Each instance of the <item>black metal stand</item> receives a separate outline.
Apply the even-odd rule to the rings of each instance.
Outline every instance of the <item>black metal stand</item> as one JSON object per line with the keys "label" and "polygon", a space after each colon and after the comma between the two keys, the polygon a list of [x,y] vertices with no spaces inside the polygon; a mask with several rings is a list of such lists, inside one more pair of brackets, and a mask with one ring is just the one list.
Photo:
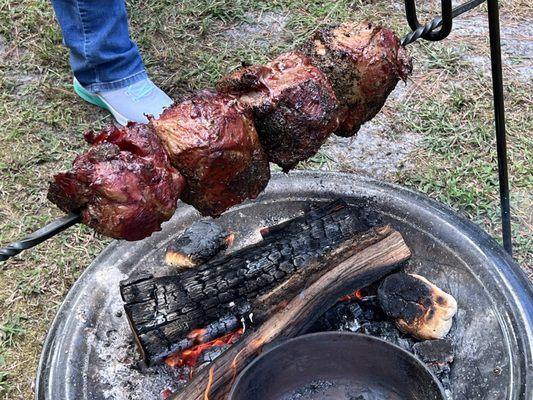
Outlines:
{"label": "black metal stand", "polygon": [[[491,63],[493,90],[498,167],[498,171],[502,225],[503,247],[512,256],[512,239],[507,157],[504,101],[501,54],[498,0],[486,0],[488,5],[488,15],[491,55]],[[427,40],[436,41],[446,38],[452,30],[453,18],[466,12],[485,2],[485,0],[472,0],[452,9],[452,0],[441,0],[441,15],[422,26],[418,21],[415,0],[405,0],[406,17],[409,25],[413,31],[405,36],[401,42],[404,46],[413,42],[420,38]]]}

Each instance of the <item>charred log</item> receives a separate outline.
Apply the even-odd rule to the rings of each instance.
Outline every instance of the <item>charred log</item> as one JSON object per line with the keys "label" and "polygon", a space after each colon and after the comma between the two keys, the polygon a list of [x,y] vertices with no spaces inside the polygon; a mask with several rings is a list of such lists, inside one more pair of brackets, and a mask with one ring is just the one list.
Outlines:
{"label": "charred log", "polygon": [[233,235],[225,230],[213,221],[207,221],[203,220],[194,223],[188,228],[176,240],[172,241],[165,253],[165,261],[168,265],[180,267],[193,267],[207,261],[229,246],[233,241]]}
{"label": "charred log", "polygon": [[456,300],[450,295],[446,293],[423,277],[413,274],[398,273],[388,277],[383,281],[378,290],[378,296],[381,307],[387,315],[395,320],[398,327],[402,332],[410,334],[419,339],[440,339],[447,335],[453,323],[453,317],[457,310]]}
{"label": "charred log", "polygon": [[324,312],[336,302],[341,295],[351,289],[364,287],[394,270],[398,264],[410,257],[410,252],[399,233],[393,232],[388,236],[341,262],[326,273],[309,282],[307,287],[298,293],[290,301],[284,300],[277,308],[282,310],[273,315],[257,329],[249,333],[212,363],[210,367],[199,371],[184,389],[171,400],[200,400],[204,399],[217,400],[225,398],[237,374],[260,352],[264,345],[282,337],[289,338],[303,331],[312,323],[314,318]]}
{"label": "charred log", "polygon": [[[235,252],[220,259],[210,261],[194,269],[182,271],[172,276],[158,277],[146,276],[121,283],[121,293],[127,315],[145,360],[151,363],[185,348],[183,340],[191,330],[204,327],[231,313],[230,309],[232,305],[252,304],[255,299],[268,293],[275,296],[274,288],[284,281],[290,287],[297,288],[303,283],[294,272],[310,267],[317,258],[325,258],[340,249],[340,245],[349,239],[368,245],[386,233],[378,231],[374,236],[364,233],[369,227],[365,211],[337,202],[326,206],[312,218],[297,220],[298,231],[290,224],[267,236],[263,241]],[[270,304],[275,297],[264,297],[264,305]],[[260,317],[262,310],[258,309],[254,312]],[[320,271],[309,268],[314,274]],[[346,243],[354,248],[353,243]]]}

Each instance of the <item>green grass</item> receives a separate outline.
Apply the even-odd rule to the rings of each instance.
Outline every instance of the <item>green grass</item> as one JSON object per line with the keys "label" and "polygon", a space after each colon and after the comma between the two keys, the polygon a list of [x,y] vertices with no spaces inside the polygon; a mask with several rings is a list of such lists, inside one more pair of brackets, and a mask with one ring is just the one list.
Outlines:
{"label": "green grass", "polygon": [[6,354],[16,348],[18,339],[26,332],[23,326],[24,318],[19,315],[15,315],[0,323],[0,390],[8,392],[10,389],[10,372],[3,370],[6,366]]}
{"label": "green grass", "polygon": [[[499,195],[490,77],[475,71],[475,67],[453,54],[441,44],[435,44],[430,47],[426,45],[421,47],[423,53],[429,54],[429,62],[419,74],[427,74],[429,70],[442,70],[436,74],[426,75],[426,86],[434,89],[412,97],[408,103],[402,105],[406,117],[403,122],[405,127],[424,136],[416,156],[418,168],[403,173],[399,177],[399,181],[459,210],[500,239]],[[531,94],[531,85],[513,79],[506,87],[506,101],[509,162],[514,241],[517,260],[524,265],[531,265],[531,188],[533,184],[533,160],[532,156],[533,142],[533,98]],[[441,54],[448,62],[436,64],[437,54]]]}
{"label": "green grass", "polygon": [[[0,57],[0,244],[5,244],[35,230],[61,214],[46,200],[47,180],[57,170],[68,167],[75,155],[86,147],[80,135],[86,128],[96,129],[111,120],[106,113],[82,102],[73,94],[67,52],[61,43],[61,35],[48,0],[22,0],[17,2],[0,1],[0,48],[5,47]],[[133,36],[139,44],[148,70],[153,79],[174,97],[215,83],[219,76],[246,61],[260,62],[303,41],[321,23],[369,19],[391,26],[398,34],[405,33],[406,27],[400,3],[372,0],[303,1],[295,0],[255,1],[251,0],[145,1],[128,1]],[[405,170],[396,178],[399,182],[425,192],[468,216],[497,237],[499,220],[490,88],[490,80],[461,56],[472,49],[487,51],[485,37],[476,42],[470,38],[462,43],[420,43],[412,46],[415,62],[414,82],[417,92],[405,101],[389,101],[385,111],[392,116],[395,129],[409,129],[422,135],[423,139],[413,158],[414,167]],[[77,226],[0,266],[0,400],[31,398],[31,386],[43,340],[59,305],[75,279],[109,241],[82,226]],[[531,159],[532,139],[531,86],[510,75],[506,81],[514,231],[518,261],[531,264]],[[507,1],[503,10],[520,23],[531,23],[532,17],[524,0],[512,2]],[[304,168],[339,168],[337,161],[320,153],[304,164]],[[281,23],[272,25],[272,18],[278,19]]]}

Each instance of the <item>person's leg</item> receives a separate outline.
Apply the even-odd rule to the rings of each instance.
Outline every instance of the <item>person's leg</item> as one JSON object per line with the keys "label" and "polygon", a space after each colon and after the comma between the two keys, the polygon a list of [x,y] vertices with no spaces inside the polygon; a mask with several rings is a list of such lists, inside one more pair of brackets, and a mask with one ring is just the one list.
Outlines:
{"label": "person's leg", "polygon": [[121,88],[146,78],[143,63],[136,45],[129,37],[127,14],[124,0],[51,0],[62,30],[65,43],[70,50],[70,61],[72,69],[76,78],[84,88],[95,93]]}
{"label": "person's leg", "polygon": [[137,46],[129,37],[127,14],[124,0],[51,0],[62,31],[65,43],[70,50],[70,62],[75,78],[75,90],[83,99],[110,110],[118,121],[123,124],[129,120],[145,122],[144,114],[159,115],[163,108],[171,104],[171,100],[148,79]]}

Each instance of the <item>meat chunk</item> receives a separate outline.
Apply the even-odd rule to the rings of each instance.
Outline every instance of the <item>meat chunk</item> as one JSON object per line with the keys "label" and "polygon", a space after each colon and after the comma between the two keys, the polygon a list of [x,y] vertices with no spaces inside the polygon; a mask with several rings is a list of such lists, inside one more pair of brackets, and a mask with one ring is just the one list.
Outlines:
{"label": "meat chunk", "polygon": [[335,134],[341,136],[352,136],[356,134],[362,124],[374,117],[382,107],[386,99],[400,79],[405,80],[412,70],[411,61],[399,40],[392,31],[373,24],[369,22],[359,24],[347,23],[322,29],[316,32],[312,38],[303,46],[302,51],[310,57],[313,63],[324,73],[331,84],[340,104],[340,125]]}
{"label": "meat chunk", "polygon": [[48,199],[67,212],[74,211],[81,212],[83,222],[103,234],[117,239],[136,240],[144,238],[161,229],[161,223],[169,219],[173,214],[184,185],[184,179],[171,165],[151,126],[141,124],[131,124],[123,128],[111,126],[96,134],[90,131],[85,135],[86,140],[93,145],[89,150],[75,159],[71,170],[55,175],[49,186]]}
{"label": "meat chunk", "polygon": [[305,160],[314,155],[325,141],[338,128],[338,109],[336,97],[324,74],[312,64],[309,58],[298,52],[284,53],[265,66],[255,65],[243,68],[223,78],[216,87],[221,91],[234,93],[240,96],[240,102],[253,110],[255,121],[261,144],[271,161],[277,164],[287,171],[295,166],[298,162]]}
{"label": "meat chunk", "polygon": [[192,205],[204,215],[218,216],[230,207],[248,198],[255,198],[266,186],[270,177],[270,171],[267,156],[261,148],[250,110],[245,110],[234,96],[207,91],[202,91],[164,111],[160,118],[150,120],[173,164],[186,179],[186,188],[182,196],[182,200]]}

